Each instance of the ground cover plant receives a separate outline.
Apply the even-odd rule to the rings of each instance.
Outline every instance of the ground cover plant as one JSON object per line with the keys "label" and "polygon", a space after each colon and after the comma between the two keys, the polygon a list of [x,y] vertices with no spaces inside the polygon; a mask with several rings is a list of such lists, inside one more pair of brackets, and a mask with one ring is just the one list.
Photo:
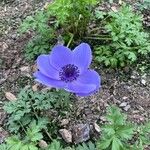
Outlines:
{"label": "ground cover plant", "polygon": [[130,64],[138,60],[139,55],[148,55],[150,51],[150,48],[149,37],[148,33],[144,32],[142,24],[142,16],[139,14],[135,14],[130,6],[123,5],[117,12],[111,11],[109,12],[107,17],[109,18],[106,22],[105,28],[110,35],[111,43],[109,46],[101,46],[96,48],[96,57],[97,61],[102,62],[104,62],[106,66],[110,66],[115,67],[118,65],[121,66],[125,66],[125,63]]}
{"label": "ground cover plant", "polygon": [[[140,82],[140,87],[146,87],[145,77],[149,66],[148,62],[150,57],[150,41],[149,33],[145,29],[142,22],[143,18],[140,11],[136,10],[129,4],[121,2],[115,7],[111,6],[115,2],[109,1],[112,10],[100,10],[102,3],[96,0],[55,0],[46,4],[42,10],[35,11],[34,14],[26,17],[21,24],[18,30],[19,34],[31,34],[31,38],[25,47],[25,57],[29,64],[35,63],[32,67],[33,70],[29,70],[30,74],[29,76],[35,85],[24,85],[24,89],[19,89],[18,96],[14,98],[14,95],[5,96],[11,101],[4,103],[3,109],[8,114],[3,127],[8,131],[8,135],[0,146],[0,150],[95,150],[146,150],[150,145],[150,124],[149,117],[144,121],[138,115],[137,119],[141,119],[143,121],[137,122],[132,121],[127,111],[130,107],[127,95],[121,96],[121,98],[116,100],[112,95],[117,95],[114,89],[117,87],[117,83],[113,84],[114,77],[109,84],[110,92],[106,95],[107,105],[104,101],[105,97],[101,94],[95,99],[95,95],[99,93],[106,88],[103,80],[104,76],[100,72],[107,67],[108,71],[114,68],[119,72],[130,67],[135,68],[139,66],[145,67],[140,69],[142,73],[142,80],[133,82]],[[91,102],[93,106],[87,112],[87,106],[88,108]],[[85,100],[80,109],[80,101],[81,103]],[[121,81],[126,79],[123,75]],[[100,103],[97,103],[98,99],[101,99]],[[87,119],[92,115],[90,121]],[[125,89],[121,91],[125,94]],[[131,90],[131,87],[125,87]],[[103,110],[100,107],[105,106]],[[149,7],[142,6],[146,9]],[[27,71],[24,67],[22,70]],[[135,65],[138,61],[138,66]],[[99,69],[99,63],[101,66]]]}

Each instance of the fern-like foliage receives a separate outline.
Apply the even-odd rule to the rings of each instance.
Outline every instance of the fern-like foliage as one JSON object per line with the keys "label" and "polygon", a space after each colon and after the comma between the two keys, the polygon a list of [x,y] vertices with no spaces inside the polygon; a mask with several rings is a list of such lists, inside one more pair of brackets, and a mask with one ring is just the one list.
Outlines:
{"label": "fern-like foliage", "polygon": [[145,123],[144,125],[138,126],[135,127],[135,134],[137,137],[137,139],[134,146],[135,148],[136,146],[137,150],[144,150],[144,146],[150,145],[150,122]]}
{"label": "fern-like foliage", "polygon": [[28,16],[23,22],[20,26],[19,32],[20,31],[22,33],[29,31],[35,32],[36,35],[35,38],[31,39],[29,43],[25,46],[25,52],[26,50],[25,56],[28,60],[32,60],[36,58],[39,54],[46,53],[48,53],[51,45],[51,42],[55,35],[54,34],[53,28],[51,28],[48,24],[49,20],[49,16],[48,16],[46,11],[44,9],[43,11],[39,11],[33,16]]}
{"label": "fern-like foliage", "polygon": [[86,18],[89,14],[89,6],[94,6],[92,5],[96,4],[96,0],[82,0],[78,1],[72,0],[55,0],[53,3],[48,6],[49,13],[57,18],[57,22],[62,25],[67,22],[68,23],[74,23],[71,21],[75,21],[75,22],[80,18],[80,14],[81,16]]}
{"label": "fern-like foliage", "polygon": [[[104,62],[105,65],[114,67],[121,66],[125,66],[126,64],[130,64],[134,62],[138,59],[139,55],[142,55],[146,57],[150,52],[150,46],[149,35],[145,32],[144,31],[142,23],[142,17],[140,14],[134,13],[132,7],[124,4],[117,12],[112,11],[107,14],[107,18],[104,25],[106,30],[109,34],[109,36],[110,44],[106,46],[99,46],[95,49],[96,59],[99,62]],[[103,17],[103,14],[99,12],[100,13],[96,13],[98,16]]]}
{"label": "fern-like foliage", "polygon": [[76,150],[97,150],[95,144],[94,145],[91,141],[87,143],[88,144],[83,143],[76,148]]}
{"label": "fern-like foliage", "polygon": [[6,149],[7,150],[7,147],[10,150],[38,150],[38,147],[36,146],[39,140],[40,140],[44,137],[43,136],[40,131],[41,131],[41,127],[42,128],[40,124],[37,124],[35,120],[29,125],[29,127],[27,129],[26,133],[26,137],[25,135],[22,139],[21,136],[14,136],[7,138],[6,143],[7,144],[3,144],[4,147],[2,148],[6,148],[4,150]]}
{"label": "fern-like foliage", "polygon": [[[18,96],[18,98],[16,101],[12,101],[8,102],[4,105],[4,110],[10,115],[8,121],[8,128],[10,132],[19,133],[17,132],[23,129],[22,127],[25,127],[32,122],[33,118],[40,118],[40,113],[41,111],[45,111],[49,109],[57,109],[61,111],[62,107],[64,111],[65,110],[68,110],[70,107],[70,94],[63,91],[58,91],[50,92],[52,91],[44,92],[35,92],[30,89],[22,89]],[[40,122],[44,122],[44,120]]]}
{"label": "fern-like foliage", "polygon": [[122,114],[118,108],[113,106],[114,107],[109,107],[108,110],[106,118],[107,118],[108,124],[105,125],[102,129],[103,131],[102,138],[99,140],[97,145],[100,150],[106,149],[117,150],[121,150],[126,148],[126,144],[128,140],[132,138],[133,132],[133,127],[129,124],[126,121],[126,116]]}

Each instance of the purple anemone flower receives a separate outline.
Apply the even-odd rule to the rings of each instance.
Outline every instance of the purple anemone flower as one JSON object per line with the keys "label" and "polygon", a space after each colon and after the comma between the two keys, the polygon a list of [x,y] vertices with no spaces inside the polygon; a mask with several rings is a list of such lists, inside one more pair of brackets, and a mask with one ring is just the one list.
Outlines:
{"label": "purple anemone flower", "polygon": [[80,96],[88,96],[98,90],[100,86],[101,82],[100,76],[99,75],[96,71],[89,69],[92,59],[92,54],[91,49],[89,45],[85,43],[83,43],[78,46],[72,51],[68,48],[64,46],[60,45],[54,46],[51,52],[51,54],[47,55],[40,55],[37,59],[37,64],[39,71],[35,72],[34,75],[37,81],[47,86],[51,87],[62,88],[70,92],[75,93]]}

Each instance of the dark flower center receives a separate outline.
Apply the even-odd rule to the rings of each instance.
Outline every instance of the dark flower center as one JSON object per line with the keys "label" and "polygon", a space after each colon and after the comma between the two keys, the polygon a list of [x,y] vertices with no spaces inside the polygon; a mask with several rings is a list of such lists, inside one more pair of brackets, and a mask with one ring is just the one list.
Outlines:
{"label": "dark flower center", "polygon": [[66,82],[71,82],[75,80],[76,80],[79,75],[79,71],[78,67],[72,64],[67,64],[69,65],[64,65],[66,66],[62,67],[60,72],[59,73],[60,79],[65,82],[68,83]]}

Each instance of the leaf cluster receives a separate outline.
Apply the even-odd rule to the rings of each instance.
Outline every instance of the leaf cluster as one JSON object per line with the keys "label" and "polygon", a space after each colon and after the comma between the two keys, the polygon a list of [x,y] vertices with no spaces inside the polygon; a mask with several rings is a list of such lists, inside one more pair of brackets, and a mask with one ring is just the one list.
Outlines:
{"label": "leaf cluster", "polygon": [[[141,54],[144,55],[148,55],[150,52],[150,41],[148,40],[149,36],[146,32],[145,33],[143,28],[142,21],[142,16],[139,14],[134,13],[131,7],[124,4],[117,12],[112,11],[108,13],[107,20],[106,18],[105,24],[105,28],[106,30],[109,34],[110,39],[110,43],[106,46],[99,46],[95,48],[96,60],[99,62],[104,62],[105,65],[114,67],[121,66],[125,66],[126,64],[130,64],[136,61]],[[101,13],[97,14],[98,16],[102,18],[103,14]]]}
{"label": "leaf cluster", "polygon": [[[126,115],[122,114],[119,108],[118,108],[114,106],[110,106],[112,107],[108,107],[106,116],[107,122],[101,127],[102,131],[102,134],[96,145],[93,142],[83,143],[79,145],[70,147],[65,147],[64,149],[64,145],[57,140],[53,140],[48,146],[45,150],[144,150],[144,146],[149,145],[150,143],[150,123],[148,122],[143,125],[134,126],[127,122],[127,118]],[[32,121],[25,126],[24,127],[22,123],[21,125],[22,129],[22,134],[17,134],[17,135],[7,139],[6,144],[2,144],[0,147],[0,150],[6,150],[10,149],[19,150],[21,149],[19,148],[25,148],[20,150],[27,150],[26,149],[30,150],[41,150],[37,146],[38,141],[42,139],[43,137],[42,132],[41,132],[43,129],[47,129],[47,124],[49,123],[47,119],[39,117],[35,118],[37,119],[32,119]],[[35,110],[32,111],[46,109],[53,107],[52,105],[49,107],[44,107],[49,103],[45,104],[46,99],[43,98],[43,96],[40,97],[41,94],[37,95],[36,94],[32,96],[33,99],[38,99],[38,102],[39,103],[34,104]],[[21,94],[20,94],[19,98],[24,97],[24,100],[27,99],[27,95],[25,96]],[[61,95],[62,98],[66,99],[65,94],[61,93],[58,97]],[[8,111],[12,112],[12,108]],[[6,107],[7,110],[10,107]],[[31,95],[30,93],[30,98],[31,98],[32,93]],[[39,101],[40,99],[41,101],[40,103]],[[57,108],[61,108],[59,107],[57,106]],[[134,142],[130,141],[134,140]],[[43,104],[43,109],[42,107]]]}
{"label": "leaf cluster", "polygon": [[[107,114],[106,116],[107,122],[102,128],[102,134],[101,138],[97,141],[97,148],[100,150],[140,150],[144,150],[144,146],[149,145],[150,143],[150,136],[149,138],[150,132],[150,123],[146,123],[146,124],[140,126],[136,126],[132,125],[126,121],[126,117],[125,115],[121,113],[120,109],[114,106],[112,106],[107,109]],[[129,143],[133,140],[134,140],[133,144]],[[134,138],[135,137],[137,138]]]}
{"label": "leaf cluster", "polygon": [[35,35],[33,39],[26,45],[25,50],[25,56],[28,60],[32,60],[34,59],[40,54],[49,52],[50,48],[51,47],[56,43],[58,34],[64,35],[63,36],[63,40],[67,41],[68,43],[68,38],[70,38],[70,33],[74,35],[74,38],[76,34],[78,40],[79,36],[82,36],[86,32],[87,24],[88,24],[90,20],[92,7],[96,4],[97,0],[82,0],[78,1],[74,0],[55,0],[54,2],[49,4],[44,10],[38,11],[32,16],[28,16],[23,22],[20,27],[20,32],[23,33],[30,31],[32,31]]}
{"label": "leaf cluster", "polygon": [[68,108],[69,110],[70,100],[70,94],[66,93],[63,91],[56,91],[50,92],[52,91],[44,92],[34,92],[33,90],[29,89],[22,89],[18,96],[17,100],[8,102],[4,105],[4,110],[9,114],[9,118],[7,123],[10,131],[11,132],[19,133],[17,132],[23,129],[21,128],[24,127],[31,123],[32,119],[35,118],[37,119],[40,114],[40,112],[45,111],[49,109],[59,109],[61,110],[62,108],[67,110]]}
{"label": "leaf cluster", "polygon": [[[84,21],[85,20],[89,19],[90,15],[90,10],[93,5],[96,4],[97,1],[95,0],[82,0],[78,1],[72,0],[55,0],[53,3],[48,6],[48,11],[50,15],[55,16],[57,20],[57,24],[63,26],[67,24],[67,25],[71,24],[70,25],[76,26],[78,22],[82,17]],[[80,28],[79,25],[78,27]]]}
{"label": "leaf cluster", "polygon": [[35,120],[34,121],[30,123],[28,127],[26,132],[26,136],[23,137],[23,138],[18,135],[19,136],[14,136],[7,138],[6,143],[1,146],[0,145],[0,150],[38,150],[37,146],[35,146],[39,143],[37,142],[40,141],[43,137],[42,133],[40,132],[43,127],[43,126],[40,125],[42,124],[37,124]]}
{"label": "leaf cluster", "polygon": [[143,11],[147,10],[150,11],[150,1],[148,0],[143,0],[142,2],[138,2],[137,5],[140,10]]}
{"label": "leaf cluster", "polygon": [[83,37],[87,30],[87,26],[91,18],[92,14],[92,10],[95,5],[97,2],[97,0],[82,0],[78,1],[74,0],[55,0],[54,2],[47,7],[48,13],[52,16],[56,18],[55,26],[57,27],[61,27],[64,31],[63,35],[65,40],[66,39],[67,39],[69,33],[73,34],[75,39],[78,39]]}
{"label": "leaf cluster", "polygon": [[103,132],[102,138],[98,143],[97,145],[99,149],[104,150],[102,149],[120,150],[126,147],[127,141],[132,138],[133,131],[133,127],[129,124],[126,121],[126,116],[122,114],[118,108],[113,106],[114,107],[109,107],[108,110],[106,118],[107,118],[108,124],[107,124],[102,128]]}
{"label": "leaf cluster", "polygon": [[34,16],[29,16],[24,20],[20,26],[19,32],[22,33],[28,32],[29,31],[35,34],[35,36],[30,42],[29,41],[25,47],[25,57],[29,60],[36,59],[34,58],[40,54],[49,52],[50,47],[51,45],[51,41],[54,37],[55,36],[54,33],[53,28],[50,27],[48,23],[49,23],[49,17],[46,11],[44,10],[40,11],[37,11]]}

